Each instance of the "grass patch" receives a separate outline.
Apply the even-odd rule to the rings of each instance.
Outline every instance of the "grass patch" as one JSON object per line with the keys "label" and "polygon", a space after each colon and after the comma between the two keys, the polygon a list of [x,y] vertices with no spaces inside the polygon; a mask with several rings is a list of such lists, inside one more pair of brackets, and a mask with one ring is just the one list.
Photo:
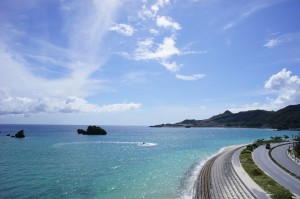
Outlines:
{"label": "grass patch", "polygon": [[244,169],[253,180],[263,189],[268,193],[269,193],[272,199],[281,199],[283,198],[288,199],[292,199],[293,197],[292,193],[280,185],[274,180],[263,172],[254,162],[252,158],[252,150],[250,150],[246,148],[241,152],[240,157],[240,161]]}
{"label": "grass patch", "polygon": [[300,135],[298,135],[297,138],[296,137],[294,141],[296,141],[295,146],[293,150],[293,152],[299,160],[300,158]]}

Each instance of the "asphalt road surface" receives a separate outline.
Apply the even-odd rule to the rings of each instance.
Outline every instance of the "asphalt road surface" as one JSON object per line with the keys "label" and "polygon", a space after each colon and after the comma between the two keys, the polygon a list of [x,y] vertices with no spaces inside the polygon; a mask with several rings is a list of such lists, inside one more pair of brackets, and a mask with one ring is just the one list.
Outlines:
{"label": "asphalt road surface", "polygon": [[[253,159],[256,164],[266,173],[270,176],[276,181],[284,187],[299,197],[300,195],[300,181],[290,175],[283,170],[274,163],[270,158],[268,154],[268,150],[267,149],[266,150],[264,145],[256,149],[253,153]],[[274,147],[273,144],[272,147]]]}
{"label": "asphalt road surface", "polygon": [[272,156],[278,163],[291,172],[296,175],[300,177],[300,165],[295,162],[288,157],[287,152],[288,148],[293,145],[291,144],[285,144],[287,145],[282,145],[277,147],[272,150]]}

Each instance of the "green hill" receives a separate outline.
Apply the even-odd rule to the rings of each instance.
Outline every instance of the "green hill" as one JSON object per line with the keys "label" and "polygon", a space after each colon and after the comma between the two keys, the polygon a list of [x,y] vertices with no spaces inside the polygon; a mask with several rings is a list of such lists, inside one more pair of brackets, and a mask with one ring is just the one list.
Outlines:
{"label": "green hill", "polygon": [[279,110],[275,112],[274,111],[256,110],[247,111],[236,113],[232,113],[228,110],[223,113],[204,120],[199,120],[191,119],[180,122],[173,124],[164,124],[152,126],[153,127],[236,127],[259,128],[263,128],[286,129],[300,129],[300,104],[296,105],[291,105]]}

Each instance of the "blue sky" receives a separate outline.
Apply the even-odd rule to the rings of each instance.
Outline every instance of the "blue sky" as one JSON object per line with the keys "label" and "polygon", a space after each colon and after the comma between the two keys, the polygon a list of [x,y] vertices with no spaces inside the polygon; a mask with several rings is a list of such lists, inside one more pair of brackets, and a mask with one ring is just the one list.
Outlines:
{"label": "blue sky", "polygon": [[0,7],[0,123],[61,124],[147,125],[181,121],[185,119],[204,119],[228,110],[235,112],[258,109],[277,110],[288,105],[300,103],[300,2],[296,0],[255,0],[249,1],[195,0],[85,0],[25,0],[21,2],[8,0],[1,0]]}

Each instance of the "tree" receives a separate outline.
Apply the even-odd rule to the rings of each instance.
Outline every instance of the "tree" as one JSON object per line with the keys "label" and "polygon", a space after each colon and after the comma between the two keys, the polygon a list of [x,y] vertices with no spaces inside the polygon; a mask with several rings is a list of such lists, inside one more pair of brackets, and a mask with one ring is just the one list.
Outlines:
{"label": "tree", "polygon": [[289,136],[285,135],[283,135],[284,139],[287,140],[289,139]]}

